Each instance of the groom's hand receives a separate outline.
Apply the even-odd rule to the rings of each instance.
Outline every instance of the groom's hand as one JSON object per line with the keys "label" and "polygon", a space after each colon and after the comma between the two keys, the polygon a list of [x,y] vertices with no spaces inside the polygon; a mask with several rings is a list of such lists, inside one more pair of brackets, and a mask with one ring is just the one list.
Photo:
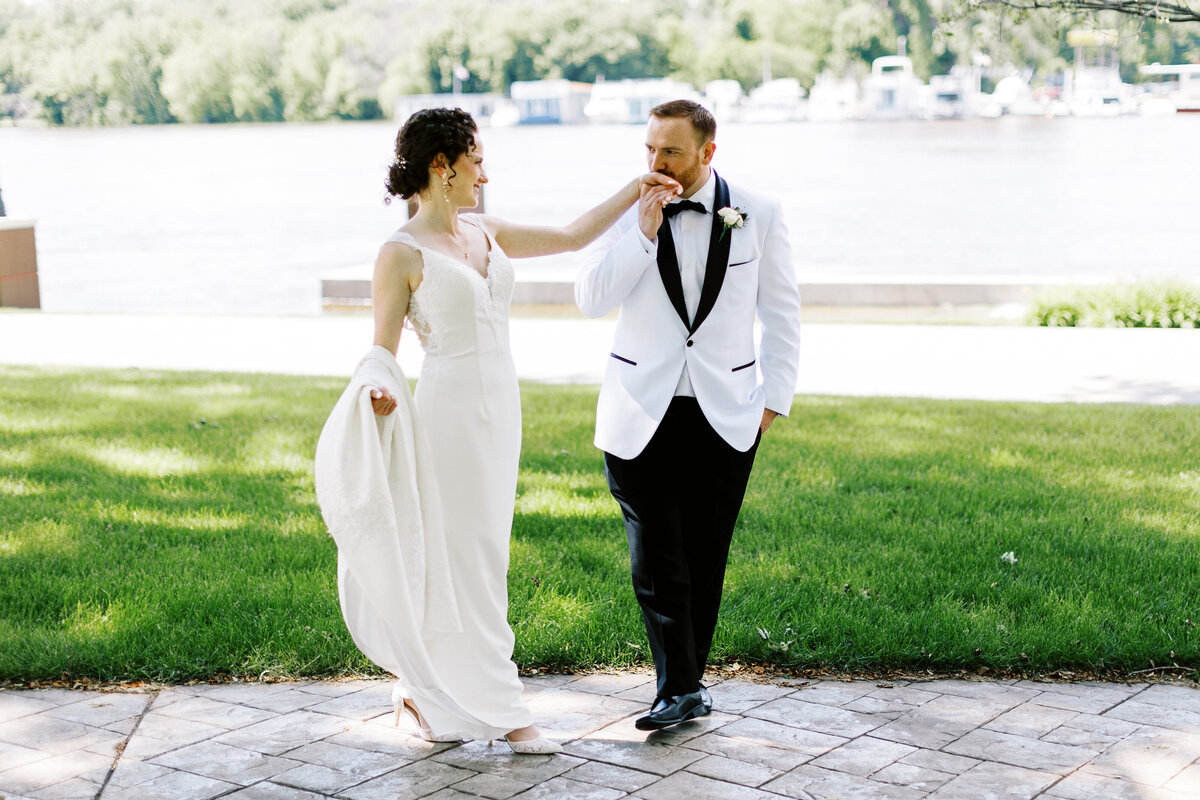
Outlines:
{"label": "groom's hand", "polygon": [[[644,176],[640,187],[639,208],[639,226],[646,239],[652,241],[657,237],[657,233],[663,219],[662,208],[679,194],[679,185],[671,179],[654,173]],[[648,181],[649,175],[654,175],[670,183],[662,182]]]}
{"label": "groom's hand", "polygon": [[778,415],[778,413],[769,409],[764,409],[762,420],[760,424],[760,429],[761,433],[765,434],[775,419]]}

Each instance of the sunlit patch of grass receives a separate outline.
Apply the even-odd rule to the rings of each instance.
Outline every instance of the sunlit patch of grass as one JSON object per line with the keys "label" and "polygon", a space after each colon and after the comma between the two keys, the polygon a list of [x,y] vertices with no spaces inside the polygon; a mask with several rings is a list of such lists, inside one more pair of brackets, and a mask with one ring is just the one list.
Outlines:
{"label": "sunlit patch of grass", "polygon": [[[1019,668],[1040,671],[1074,667],[1145,668],[1149,663],[1200,666],[1200,589],[1194,575],[1200,547],[1200,409],[802,397],[763,441],[733,543],[713,658],[847,669]],[[318,433],[345,380],[272,376],[0,368],[0,676],[189,679],[221,674],[316,675],[372,671],[345,631],[337,601],[336,552],[314,503],[311,461]],[[510,613],[522,665],[648,664],[644,630],[630,584],[625,532],[603,477],[602,455],[592,446],[595,388],[523,386],[524,429],[509,578]]]}
{"label": "sunlit patch of grass", "polygon": [[37,548],[54,551],[58,554],[64,554],[76,550],[76,537],[79,529],[68,521],[45,518],[36,519],[14,520],[10,523],[6,522],[0,530],[0,541],[6,542],[10,553],[17,553],[30,548]]}
{"label": "sunlit patch of grass", "polygon": [[1027,457],[1023,454],[1014,452],[1004,448],[992,448],[988,460],[989,467],[996,468],[1021,467],[1027,463]]}
{"label": "sunlit patch of grass", "polygon": [[29,496],[38,494],[44,491],[44,487],[36,482],[26,479],[15,478],[8,476],[0,475],[0,495],[21,496]]}
{"label": "sunlit patch of grass", "polygon": [[305,471],[311,461],[311,453],[304,452],[304,446],[310,443],[307,432],[295,430],[284,430],[276,428],[265,428],[250,434],[245,444],[247,459],[243,465],[246,469],[263,470],[280,470],[292,473]]}
{"label": "sunlit patch of grass", "polygon": [[171,392],[178,397],[185,397],[208,400],[219,397],[230,398],[250,397],[254,389],[243,382],[235,380],[214,380],[200,384],[176,386]]}
{"label": "sunlit patch of grass", "polygon": [[597,485],[595,475],[576,473],[540,473],[523,475],[519,483],[516,514],[556,514],[568,517],[610,515],[612,502],[607,490]]}
{"label": "sunlit patch of grass", "polygon": [[177,449],[158,448],[148,444],[140,446],[125,446],[110,442],[101,442],[83,454],[91,458],[101,465],[115,472],[148,477],[158,477],[199,472],[204,466],[200,461],[183,453]]}
{"label": "sunlit patch of grass", "polygon": [[94,602],[86,603],[80,602],[72,612],[66,615],[62,624],[63,631],[69,635],[94,637],[109,635],[117,624],[118,609],[110,604],[102,602]]}

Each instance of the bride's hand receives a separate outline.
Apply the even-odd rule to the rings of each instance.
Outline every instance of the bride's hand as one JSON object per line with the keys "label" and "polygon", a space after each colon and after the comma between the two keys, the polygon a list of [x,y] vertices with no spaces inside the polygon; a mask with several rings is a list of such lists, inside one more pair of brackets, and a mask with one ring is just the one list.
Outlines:
{"label": "bride's hand", "polygon": [[638,224],[647,240],[654,241],[663,220],[663,207],[678,195],[677,183],[674,187],[663,183],[642,183],[638,209]]}
{"label": "bride's hand", "polygon": [[390,415],[397,408],[397,403],[395,397],[385,388],[372,388],[370,394],[372,407],[375,414],[382,416]]}
{"label": "bride's hand", "polygon": [[649,172],[639,177],[639,194],[644,194],[649,189],[660,187],[671,190],[675,197],[683,190],[679,183],[670,177],[656,172]]}

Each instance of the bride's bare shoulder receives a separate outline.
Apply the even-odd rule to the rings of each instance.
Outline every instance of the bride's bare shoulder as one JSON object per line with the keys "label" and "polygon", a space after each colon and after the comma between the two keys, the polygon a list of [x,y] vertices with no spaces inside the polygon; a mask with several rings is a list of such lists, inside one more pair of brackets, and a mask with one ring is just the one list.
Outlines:
{"label": "bride's bare shoulder", "polygon": [[423,263],[417,244],[411,237],[392,238],[381,245],[375,264],[375,283],[384,283],[391,279],[403,279],[410,285],[410,289],[415,289],[421,279]]}

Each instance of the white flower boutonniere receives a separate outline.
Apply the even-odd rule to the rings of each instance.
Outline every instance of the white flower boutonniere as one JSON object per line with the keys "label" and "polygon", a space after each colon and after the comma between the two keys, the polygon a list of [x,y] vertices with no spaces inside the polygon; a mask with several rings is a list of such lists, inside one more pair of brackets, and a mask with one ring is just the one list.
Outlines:
{"label": "white flower boutonniere", "polygon": [[722,222],[723,228],[720,240],[732,229],[741,229],[749,219],[749,215],[738,207],[726,207],[721,209],[717,212]]}

